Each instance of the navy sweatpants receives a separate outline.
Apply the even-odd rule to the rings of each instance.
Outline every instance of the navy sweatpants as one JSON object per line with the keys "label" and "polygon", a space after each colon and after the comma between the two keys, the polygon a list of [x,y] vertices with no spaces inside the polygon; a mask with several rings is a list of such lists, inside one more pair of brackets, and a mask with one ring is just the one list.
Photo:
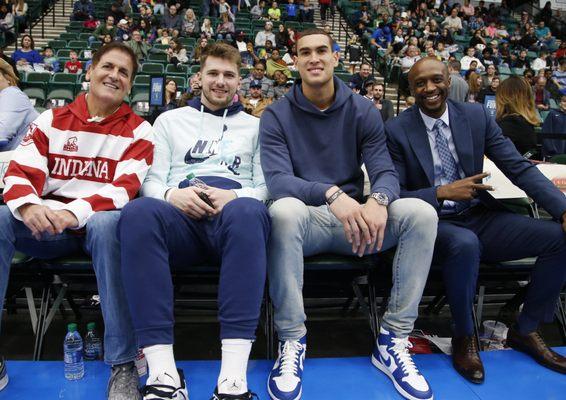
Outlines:
{"label": "navy sweatpants", "polygon": [[566,280],[566,234],[559,223],[546,220],[539,220],[507,212],[491,211],[482,206],[477,206],[466,215],[440,219],[433,263],[442,266],[448,300],[454,320],[456,336],[472,335],[473,331],[472,312],[471,308],[475,293],[480,261],[487,262],[498,262],[538,256],[537,262],[534,266],[523,309],[518,319],[518,330],[523,334],[535,331],[540,322],[552,319],[559,294]]}
{"label": "navy sweatpants", "polygon": [[127,204],[122,211],[118,231],[122,247],[121,260],[125,289],[139,346],[143,347],[159,344],[172,344],[174,340],[174,296],[170,267],[181,268],[212,261],[220,264],[220,275],[218,299],[221,339],[228,338],[254,339],[259,317],[266,276],[266,247],[270,230],[270,218],[264,204],[257,200],[249,198],[239,198],[229,202],[218,216],[212,219],[193,220],[176,208],[164,201],[151,198],[139,198]]}

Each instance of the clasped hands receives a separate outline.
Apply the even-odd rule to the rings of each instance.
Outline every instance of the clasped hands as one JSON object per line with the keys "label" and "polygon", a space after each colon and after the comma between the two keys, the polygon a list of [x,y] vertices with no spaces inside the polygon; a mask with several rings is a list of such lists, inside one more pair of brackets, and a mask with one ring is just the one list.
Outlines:
{"label": "clasped hands", "polygon": [[[370,197],[364,205],[360,204],[344,192],[334,200],[329,207],[334,216],[342,223],[346,239],[352,244],[352,253],[356,254],[361,257],[365,254],[366,250],[371,253],[376,250],[380,251],[382,247],[385,234],[385,229],[388,216],[387,207],[378,204],[376,200]],[[327,199],[340,188],[334,186],[325,193]]]}
{"label": "clasped hands", "polygon": [[[237,198],[235,191],[211,187],[204,189],[195,186],[191,186],[181,189],[173,188],[168,200],[170,204],[178,208],[192,219],[201,219],[207,217],[212,217],[219,214],[227,203]],[[213,207],[206,203],[198,194],[204,193],[212,203]]]}
{"label": "clasped hands", "polygon": [[73,213],[67,210],[54,210],[46,206],[28,203],[19,207],[18,210],[22,218],[23,223],[28,227],[36,240],[40,240],[44,234],[52,235],[61,234],[65,229],[78,227],[79,221]]}

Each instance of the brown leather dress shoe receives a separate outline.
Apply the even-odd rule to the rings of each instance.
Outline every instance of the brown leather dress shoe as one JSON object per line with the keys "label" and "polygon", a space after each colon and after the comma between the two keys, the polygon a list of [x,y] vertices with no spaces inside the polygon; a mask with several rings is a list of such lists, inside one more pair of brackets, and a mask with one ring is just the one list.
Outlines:
{"label": "brown leather dress shoe", "polygon": [[484,370],[482,362],[480,358],[477,344],[475,338],[472,336],[466,336],[462,337],[452,337],[452,357],[453,365],[457,372],[469,381],[476,384],[483,383],[484,379]]}
{"label": "brown leather dress shoe", "polygon": [[525,353],[529,355],[533,358],[540,364],[548,368],[563,374],[566,374],[566,357],[563,356],[557,353],[547,346],[543,339],[538,332],[532,332],[526,335],[522,335],[513,328],[510,328],[507,335],[507,345],[514,349]]}

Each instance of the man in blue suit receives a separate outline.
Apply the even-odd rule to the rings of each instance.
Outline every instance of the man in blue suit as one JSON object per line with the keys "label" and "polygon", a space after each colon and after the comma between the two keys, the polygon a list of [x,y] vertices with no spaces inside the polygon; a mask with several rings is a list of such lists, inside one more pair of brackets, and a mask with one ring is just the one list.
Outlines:
{"label": "man in blue suit", "polygon": [[[456,370],[467,379],[475,383],[483,383],[484,371],[473,335],[472,305],[480,262],[496,262],[537,256],[523,308],[514,326],[510,328],[507,338],[508,345],[531,356],[539,363],[558,372],[566,373],[566,358],[549,349],[536,331],[539,323],[552,318],[559,293],[566,279],[566,197],[527,160],[520,155],[510,140],[504,137],[495,121],[481,105],[447,101],[450,79],[446,65],[434,59],[429,58],[418,61],[410,70],[409,83],[417,104],[386,123],[389,150],[399,175],[402,197],[413,197],[423,199],[434,207],[440,216],[433,263],[442,266],[447,295],[455,326],[453,340],[453,364]],[[558,222],[532,219],[508,212],[487,192],[493,188],[480,182],[489,175],[483,172],[484,154],[491,159],[506,176],[549,212]]]}

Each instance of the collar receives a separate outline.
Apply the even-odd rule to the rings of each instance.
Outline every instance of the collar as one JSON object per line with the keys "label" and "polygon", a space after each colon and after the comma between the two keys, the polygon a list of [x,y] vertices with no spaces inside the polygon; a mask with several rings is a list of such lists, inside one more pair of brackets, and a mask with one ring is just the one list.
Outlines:
{"label": "collar", "polygon": [[[437,119],[428,116],[422,112],[419,107],[419,112],[421,116],[428,132],[432,131],[434,127],[434,125]],[[449,128],[450,124],[449,121],[449,117],[448,104],[446,104],[446,109],[445,111],[439,119],[441,119]]]}

